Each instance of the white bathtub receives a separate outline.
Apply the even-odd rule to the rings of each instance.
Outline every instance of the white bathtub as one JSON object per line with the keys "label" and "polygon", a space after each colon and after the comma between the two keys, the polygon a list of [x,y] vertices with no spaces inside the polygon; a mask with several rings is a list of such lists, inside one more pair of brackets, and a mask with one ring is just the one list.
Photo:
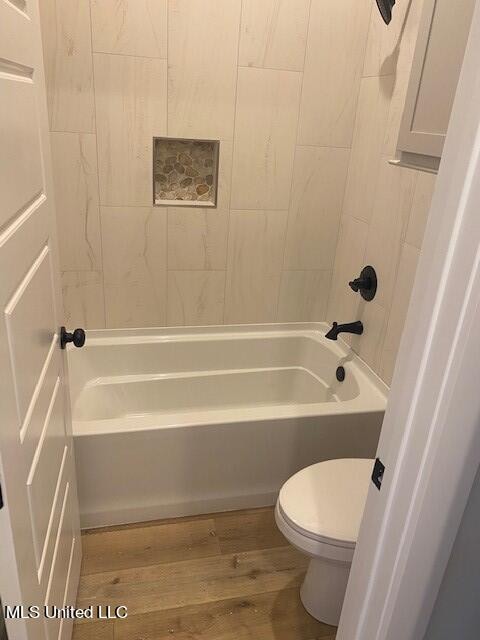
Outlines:
{"label": "white bathtub", "polygon": [[[325,340],[326,325],[319,323],[300,324],[142,330],[109,330],[88,332],[85,348],[68,350],[73,422],[82,526],[89,527],[273,504],[281,484],[297,470],[315,462],[338,457],[370,457],[375,453],[386,403],[387,388],[344,343]],[[345,382],[337,382],[336,370],[340,364],[346,368]]]}

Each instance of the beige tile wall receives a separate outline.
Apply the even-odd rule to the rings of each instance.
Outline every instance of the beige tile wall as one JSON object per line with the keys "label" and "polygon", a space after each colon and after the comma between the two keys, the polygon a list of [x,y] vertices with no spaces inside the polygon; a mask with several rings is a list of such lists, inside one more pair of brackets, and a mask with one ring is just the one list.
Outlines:
{"label": "beige tile wall", "polygon": [[[334,273],[326,318],[340,322],[361,319],[365,327],[364,335],[349,340],[355,350],[387,383],[391,382],[398,348],[407,311],[428,212],[435,183],[435,175],[390,165],[388,161],[394,154],[422,0],[414,0],[395,5],[395,14],[390,27],[386,29],[377,12],[372,12],[355,122],[339,240],[336,251]],[[374,264],[379,280],[378,292],[374,301],[366,303],[348,287],[348,281],[357,275],[365,264]]]}
{"label": "beige tile wall", "polygon": [[[319,320],[364,320],[365,333],[351,344],[384,379],[390,382],[409,298],[434,183],[432,175],[391,166],[399,123],[422,0],[397,3],[393,22],[387,30],[370,0],[222,0],[222,11],[217,0],[43,0],[41,5],[66,323],[87,328]],[[152,208],[152,136],[215,138],[221,140],[218,206],[215,210],[183,207]],[[376,266],[380,281],[377,299],[367,305],[347,287],[367,261]]]}
{"label": "beige tile wall", "polygon": [[[43,0],[41,4],[57,204],[66,323],[90,328],[168,325],[187,325],[324,319],[329,295],[372,4],[370,0],[196,0]],[[216,210],[182,207],[152,208],[152,136],[214,138],[221,140],[218,204]]]}

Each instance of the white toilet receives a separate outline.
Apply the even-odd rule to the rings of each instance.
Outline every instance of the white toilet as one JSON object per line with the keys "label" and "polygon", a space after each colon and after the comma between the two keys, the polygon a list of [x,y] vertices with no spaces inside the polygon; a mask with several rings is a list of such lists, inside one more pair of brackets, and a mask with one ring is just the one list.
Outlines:
{"label": "white toilet", "polygon": [[331,625],[338,626],[355,547],[365,504],[374,461],[369,459],[337,459],[314,464],[293,475],[281,488],[276,506],[275,516],[278,527],[290,543],[311,558],[300,594],[303,605],[310,614],[318,620]]}

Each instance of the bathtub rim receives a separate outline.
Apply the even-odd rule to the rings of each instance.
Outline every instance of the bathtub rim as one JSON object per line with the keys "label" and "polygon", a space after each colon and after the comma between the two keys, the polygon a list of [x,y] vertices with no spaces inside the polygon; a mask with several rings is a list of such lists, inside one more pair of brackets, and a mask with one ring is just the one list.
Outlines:
{"label": "bathtub rim", "polygon": [[339,402],[315,403],[299,405],[268,405],[264,407],[216,409],[170,414],[154,414],[97,420],[73,421],[74,437],[146,431],[169,428],[195,427],[200,428],[219,424],[232,425],[244,422],[309,418],[332,415],[375,413],[385,411],[389,388],[342,338],[335,342],[325,340],[324,333],[330,326],[324,322],[276,323],[229,325],[213,325],[198,327],[160,327],[87,330],[87,347],[129,344],[200,341],[219,341],[227,339],[278,338],[291,336],[306,337],[320,343],[334,354],[342,365],[356,376],[360,391],[359,395],[353,399]]}

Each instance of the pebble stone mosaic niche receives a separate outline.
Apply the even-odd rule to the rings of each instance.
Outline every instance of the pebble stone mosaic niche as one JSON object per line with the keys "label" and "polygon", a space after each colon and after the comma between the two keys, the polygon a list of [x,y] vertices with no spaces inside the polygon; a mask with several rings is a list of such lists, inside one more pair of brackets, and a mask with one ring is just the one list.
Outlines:
{"label": "pebble stone mosaic niche", "polygon": [[171,138],[154,138],[153,150],[154,154],[154,205],[215,207],[217,199],[217,186],[219,141],[205,140],[191,140]]}

